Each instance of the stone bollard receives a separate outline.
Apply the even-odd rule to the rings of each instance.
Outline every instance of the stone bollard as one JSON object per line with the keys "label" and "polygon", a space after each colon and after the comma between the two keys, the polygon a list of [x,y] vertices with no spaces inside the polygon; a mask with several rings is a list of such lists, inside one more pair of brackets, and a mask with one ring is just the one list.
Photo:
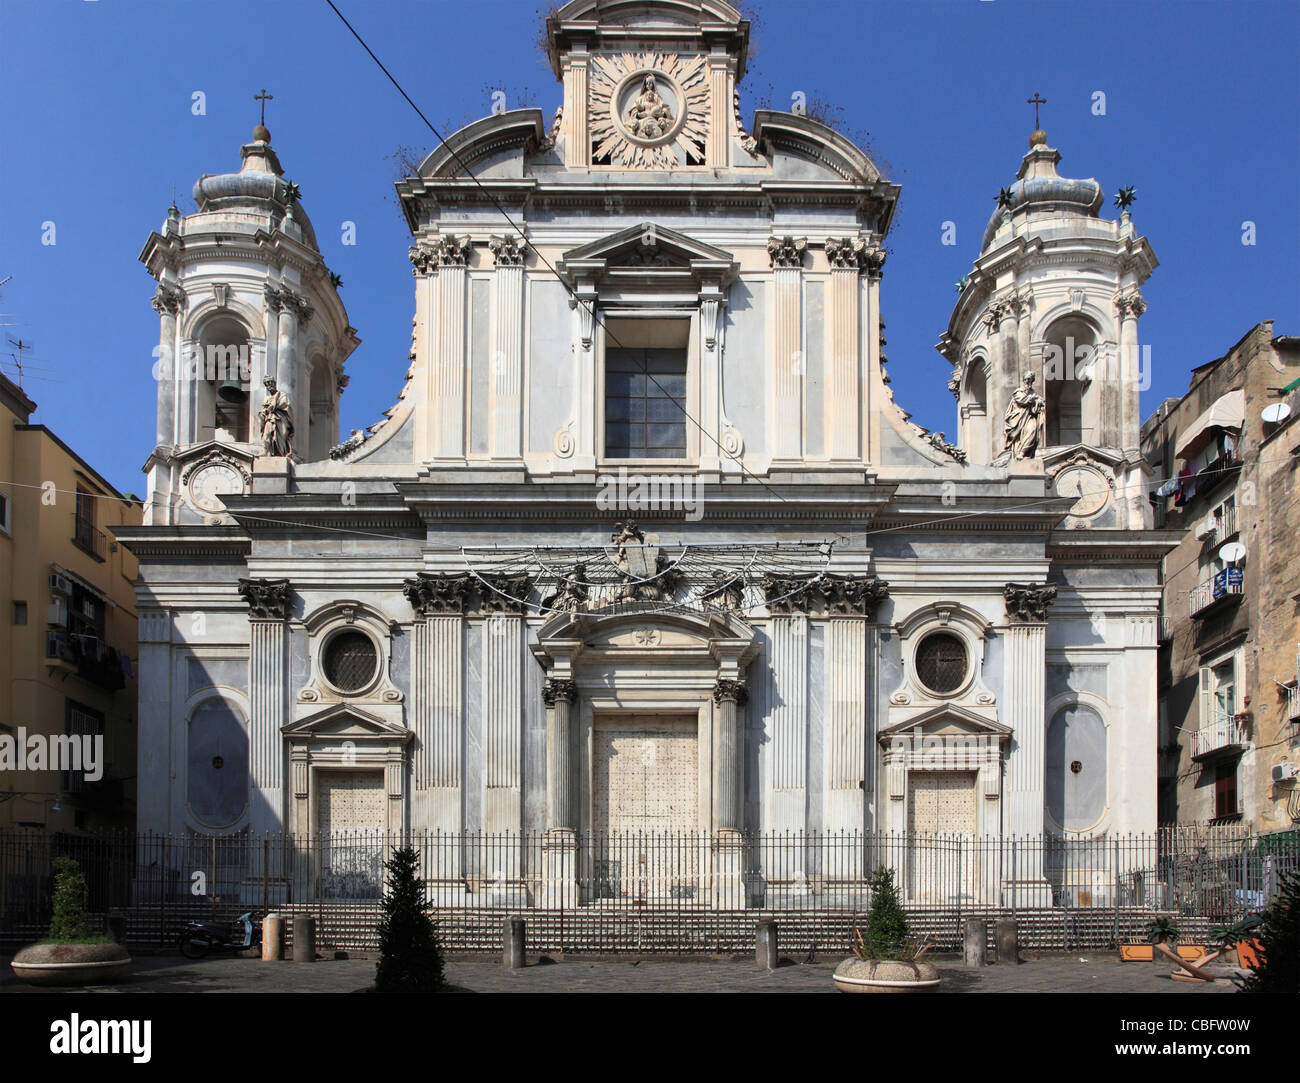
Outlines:
{"label": "stone bollard", "polygon": [[314,962],[316,954],[316,918],[312,916],[294,916],[293,924],[292,962]]}
{"label": "stone bollard", "polygon": [[995,926],[995,936],[997,951],[997,960],[999,964],[1007,963],[1017,965],[1021,962],[1018,951],[1018,935],[1017,922],[1014,917],[996,919]]}
{"label": "stone bollard", "polygon": [[963,922],[963,942],[964,962],[967,967],[984,967],[987,962],[987,947],[988,925],[986,918],[965,918]]}
{"label": "stone bollard", "polygon": [[262,931],[262,961],[281,961],[283,950],[284,918],[278,914],[268,914],[263,922]]}
{"label": "stone bollard", "polygon": [[126,911],[121,909],[110,910],[106,920],[107,934],[115,943],[124,944],[126,939],[127,921]]}
{"label": "stone bollard", "polygon": [[756,938],[756,965],[760,968],[771,970],[777,968],[778,962],[778,932],[777,923],[771,919],[762,919],[757,923]]}
{"label": "stone bollard", "polygon": [[526,920],[518,915],[505,918],[503,929],[503,967],[510,969],[526,967]]}

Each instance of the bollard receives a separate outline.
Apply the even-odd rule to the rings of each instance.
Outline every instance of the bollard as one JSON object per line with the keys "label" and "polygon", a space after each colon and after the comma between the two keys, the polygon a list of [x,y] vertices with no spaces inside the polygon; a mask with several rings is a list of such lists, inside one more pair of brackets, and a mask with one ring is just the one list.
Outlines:
{"label": "bollard", "polygon": [[503,929],[503,966],[508,969],[523,968],[526,964],[526,922],[521,916],[510,916],[505,919]]}
{"label": "bollard", "polygon": [[278,914],[268,914],[263,922],[262,931],[262,961],[281,961],[283,950],[283,936],[284,918]]}
{"label": "bollard", "polygon": [[995,925],[995,935],[997,950],[997,963],[1006,963],[1017,965],[1021,962],[1018,951],[1018,938],[1017,923],[1014,917],[997,919]]}
{"label": "bollard", "polygon": [[769,919],[762,919],[757,923],[756,938],[756,965],[760,968],[771,970],[776,969],[778,962],[778,931],[776,921]]}
{"label": "bollard", "polygon": [[293,924],[292,962],[314,962],[316,954],[316,918],[312,916],[294,916]]}
{"label": "bollard", "polygon": [[127,919],[125,911],[120,909],[109,910],[106,923],[108,936],[114,941],[120,944],[124,944],[126,939]]}
{"label": "bollard", "polygon": [[967,967],[983,967],[987,962],[987,947],[988,925],[987,920],[979,918],[966,918],[963,922],[963,942],[964,962]]}

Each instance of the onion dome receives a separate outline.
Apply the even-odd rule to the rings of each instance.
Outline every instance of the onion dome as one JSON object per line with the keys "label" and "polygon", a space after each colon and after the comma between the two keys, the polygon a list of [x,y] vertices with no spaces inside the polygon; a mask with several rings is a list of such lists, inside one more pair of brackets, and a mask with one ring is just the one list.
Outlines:
{"label": "onion dome", "polygon": [[1029,151],[1022,160],[1017,181],[1007,190],[1010,196],[1002,198],[989,219],[981,245],[981,254],[989,248],[1005,220],[1036,215],[1061,215],[1097,218],[1104,201],[1103,189],[1095,179],[1072,179],[1059,176],[1056,169],[1060,156],[1058,151],[1046,145],[1046,134],[1039,128],[1031,138]]}

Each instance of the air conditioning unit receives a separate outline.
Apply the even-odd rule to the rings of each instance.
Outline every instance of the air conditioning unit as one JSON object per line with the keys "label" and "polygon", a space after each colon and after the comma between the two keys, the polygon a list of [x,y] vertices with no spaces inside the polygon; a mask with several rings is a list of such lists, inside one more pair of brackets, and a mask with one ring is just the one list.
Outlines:
{"label": "air conditioning unit", "polygon": [[1212,516],[1205,519],[1198,523],[1194,531],[1194,537],[1198,540],[1205,540],[1216,535],[1218,529],[1217,522]]}
{"label": "air conditioning unit", "polygon": [[1271,770],[1271,778],[1274,783],[1289,781],[1297,778],[1297,767],[1295,763],[1288,761],[1274,765]]}
{"label": "air conditioning unit", "polygon": [[48,610],[48,624],[57,627],[67,627],[67,604],[64,598],[55,597],[51,599]]}
{"label": "air conditioning unit", "polygon": [[66,577],[57,573],[50,573],[48,579],[50,592],[58,594],[71,595],[72,591],[72,582]]}

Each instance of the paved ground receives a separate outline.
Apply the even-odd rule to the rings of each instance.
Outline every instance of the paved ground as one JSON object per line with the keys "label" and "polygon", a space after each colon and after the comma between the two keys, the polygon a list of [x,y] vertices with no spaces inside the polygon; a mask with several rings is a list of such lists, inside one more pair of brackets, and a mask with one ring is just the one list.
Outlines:
{"label": "paved ground", "polygon": [[[573,957],[553,962],[539,962],[519,970],[504,970],[495,956],[452,959],[446,965],[447,979],[460,991],[478,993],[513,992],[576,993],[834,992],[831,975],[837,960],[797,964],[786,960],[776,971],[764,971],[745,961],[671,961],[627,958],[614,961],[592,961]],[[1229,969],[1215,970],[1226,979],[1208,985],[1174,981],[1168,976],[1172,967],[1141,963],[1120,963],[1112,952],[1031,958],[1019,966],[991,966],[972,971],[953,960],[936,959],[945,992],[1030,992],[1183,993],[1194,995],[1233,991]],[[374,979],[374,959],[320,960],[313,964],[265,963],[255,959],[219,958],[192,961],[176,956],[140,956],[129,979],[101,991],[160,992],[351,992],[365,989]],[[5,958],[1,961],[0,992],[47,992],[16,982]]]}

